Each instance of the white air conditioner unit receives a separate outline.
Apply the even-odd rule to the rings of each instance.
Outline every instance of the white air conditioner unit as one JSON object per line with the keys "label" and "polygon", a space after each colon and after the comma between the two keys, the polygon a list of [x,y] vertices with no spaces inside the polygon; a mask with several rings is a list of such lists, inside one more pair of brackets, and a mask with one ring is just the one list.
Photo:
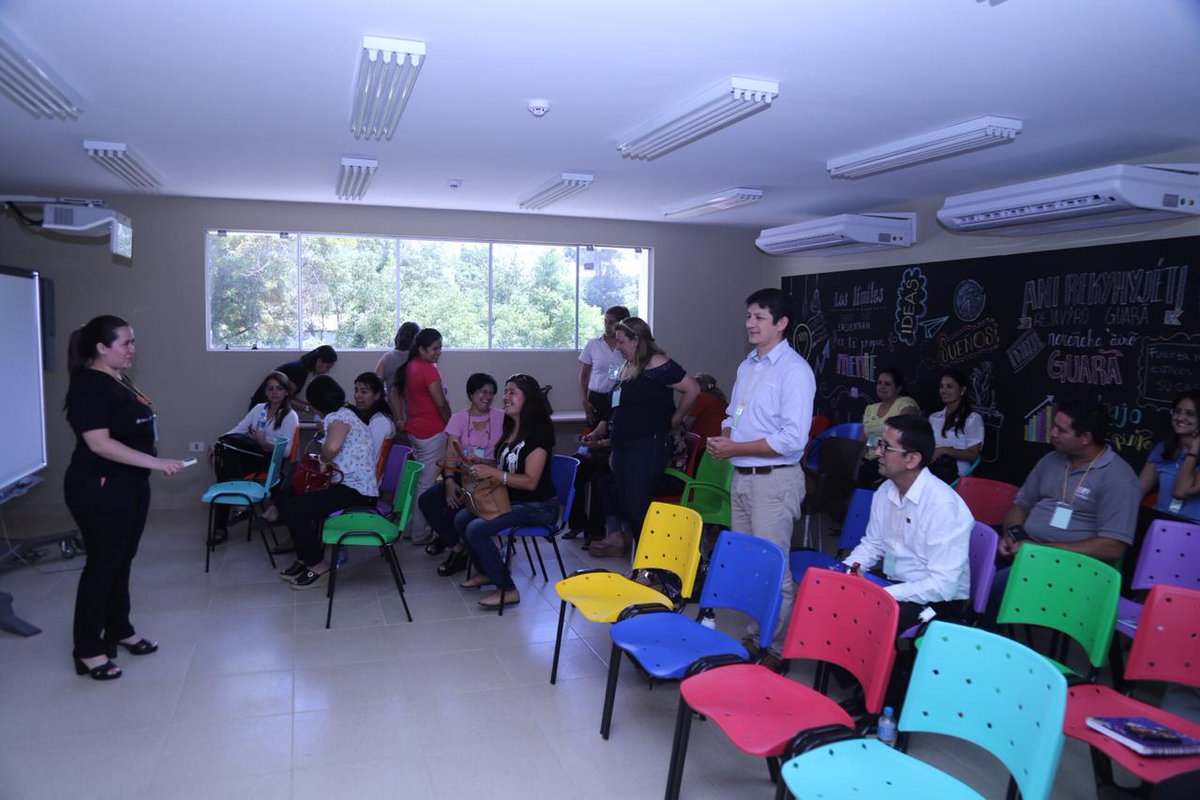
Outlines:
{"label": "white air conditioner unit", "polygon": [[1200,165],[1116,165],[946,198],[937,216],[942,225],[953,231],[1016,236],[1032,235],[1140,222],[1184,216],[1200,216]]}
{"label": "white air conditioner unit", "polygon": [[887,248],[911,246],[916,240],[916,214],[912,212],[893,212],[884,214],[843,214],[780,227],[763,230],[755,243],[765,253],[775,255],[815,250],[827,250],[817,255],[840,255]]}

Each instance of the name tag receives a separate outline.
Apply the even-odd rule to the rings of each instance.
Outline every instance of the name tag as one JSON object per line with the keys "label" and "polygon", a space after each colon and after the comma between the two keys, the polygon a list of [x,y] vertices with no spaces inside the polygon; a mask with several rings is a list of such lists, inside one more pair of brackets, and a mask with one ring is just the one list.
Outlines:
{"label": "name tag", "polygon": [[1169,505],[1169,510],[1173,513],[1180,513],[1182,510],[1184,504],[1183,500],[1177,498],[1173,498]]}
{"label": "name tag", "polygon": [[876,447],[877,442],[877,438],[873,433],[867,436],[866,446],[868,449],[872,449]]}
{"label": "name tag", "polygon": [[1050,520],[1051,527],[1062,529],[1068,529],[1072,514],[1071,507],[1061,502],[1057,504]]}
{"label": "name tag", "polygon": [[618,387],[614,389],[611,395],[611,408],[617,408],[620,403],[621,389],[618,385]]}
{"label": "name tag", "polygon": [[485,449],[481,447],[477,447],[472,450],[474,457],[481,459],[485,457],[486,453]]}
{"label": "name tag", "polygon": [[731,428],[735,430],[745,409],[745,404],[741,404],[736,408],[732,418],[732,423]]}
{"label": "name tag", "polygon": [[884,554],[883,563],[883,572],[887,577],[892,578],[895,576],[896,559],[896,555],[889,551]]}
{"label": "name tag", "polygon": [[619,365],[613,365],[609,367],[607,374],[608,379],[614,381],[619,381],[621,368]]}

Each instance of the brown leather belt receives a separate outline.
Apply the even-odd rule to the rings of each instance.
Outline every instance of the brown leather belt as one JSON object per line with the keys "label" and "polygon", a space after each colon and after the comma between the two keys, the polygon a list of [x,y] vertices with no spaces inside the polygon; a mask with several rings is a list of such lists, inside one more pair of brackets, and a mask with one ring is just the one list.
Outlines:
{"label": "brown leather belt", "polygon": [[747,475],[762,475],[769,474],[774,470],[794,467],[796,464],[779,464],[777,465],[770,465],[749,467],[743,466],[735,466],[734,469],[738,474]]}

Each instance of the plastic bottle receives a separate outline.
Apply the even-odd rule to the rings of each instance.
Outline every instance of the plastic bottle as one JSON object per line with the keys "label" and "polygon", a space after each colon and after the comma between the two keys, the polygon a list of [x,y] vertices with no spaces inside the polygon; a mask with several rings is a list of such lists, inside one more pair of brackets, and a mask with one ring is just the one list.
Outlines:
{"label": "plastic bottle", "polygon": [[710,608],[705,608],[701,610],[700,621],[699,619],[700,624],[707,628],[712,629],[716,629],[716,616],[714,611]]}
{"label": "plastic bottle", "polygon": [[862,574],[861,566],[860,562],[854,562],[850,568],[849,573],[860,577]]}
{"label": "plastic bottle", "polygon": [[892,706],[885,706],[877,722],[877,738],[879,742],[891,747],[895,747],[897,738],[897,725],[894,716],[894,712]]}

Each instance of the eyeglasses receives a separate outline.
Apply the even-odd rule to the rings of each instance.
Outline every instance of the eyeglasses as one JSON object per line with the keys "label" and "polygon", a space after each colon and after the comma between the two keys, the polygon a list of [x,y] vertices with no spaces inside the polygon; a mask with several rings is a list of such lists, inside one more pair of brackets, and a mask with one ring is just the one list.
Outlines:
{"label": "eyeglasses", "polygon": [[913,452],[899,447],[892,446],[884,440],[880,439],[875,446],[876,451],[881,455],[890,452],[897,452],[903,454],[907,454]]}

